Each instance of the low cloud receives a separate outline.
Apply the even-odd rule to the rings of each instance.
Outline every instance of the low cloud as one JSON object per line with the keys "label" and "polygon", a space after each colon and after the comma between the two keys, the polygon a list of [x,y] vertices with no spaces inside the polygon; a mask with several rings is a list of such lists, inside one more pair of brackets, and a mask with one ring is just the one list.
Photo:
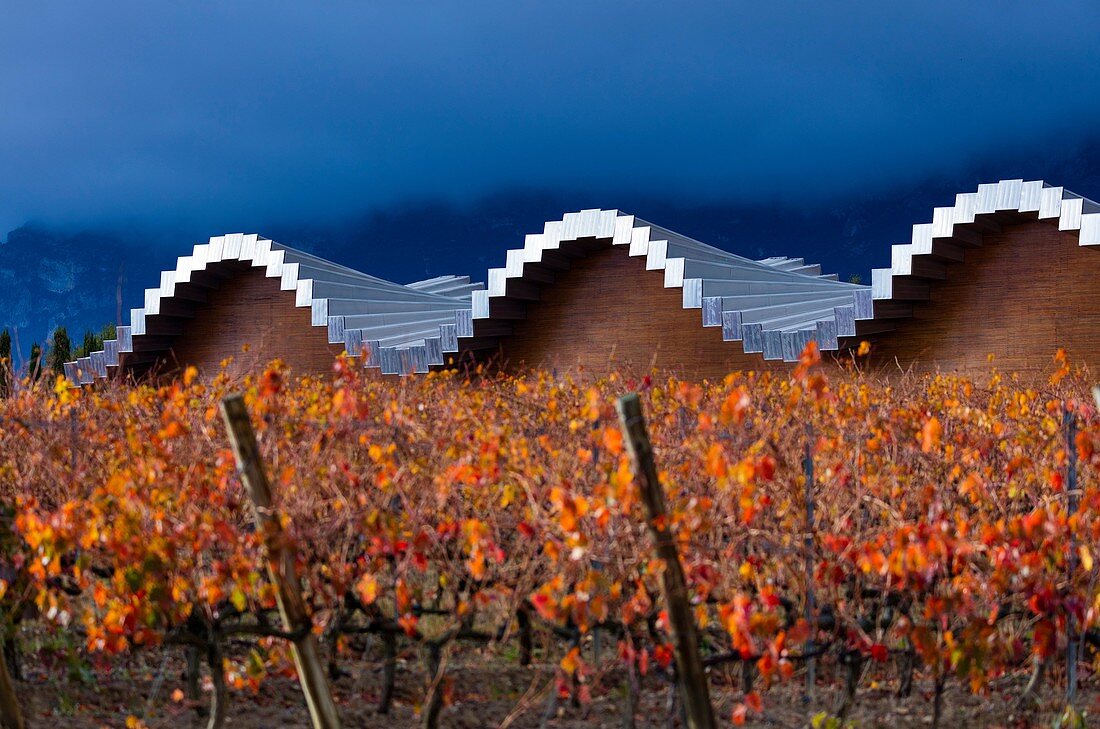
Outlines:
{"label": "low cloud", "polygon": [[764,9],[726,3],[605,5],[589,3],[368,4],[347,2],[272,11],[268,3],[250,2],[200,6],[120,2],[102,6],[38,6],[10,9],[0,30],[0,229],[9,230],[33,218],[53,226],[136,226],[146,230],[239,229],[326,223],[427,198],[466,208],[500,190],[527,189],[614,206],[617,200],[659,199],[683,206],[797,204],[822,208],[878,190],[916,185],[930,177],[964,177],[987,160],[1019,157],[1071,159],[1100,119],[1100,99],[1084,81],[1100,74],[1094,31],[1100,21],[1097,3],[1007,4],[993,13],[942,1],[902,9],[892,4],[770,4]]}

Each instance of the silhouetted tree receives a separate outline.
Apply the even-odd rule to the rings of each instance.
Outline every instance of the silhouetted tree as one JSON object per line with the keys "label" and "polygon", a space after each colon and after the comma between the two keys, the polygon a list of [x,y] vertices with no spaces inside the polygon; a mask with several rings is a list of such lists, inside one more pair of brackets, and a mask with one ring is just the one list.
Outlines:
{"label": "silhouetted tree", "polygon": [[117,326],[113,323],[109,323],[102,328],[99,333],[89,330],[85,331],[81,344],[73,353],[69,361],[79,358],[90,356],[92,352],[103,350],[105,340],[117,338]]}
{"label": "silhouetted tree", "polygon": [[42,361],[42,353],[40,345],[37,342],[32,344],[30,351],[30,356],[27,365],[28,376],[33,380],[37,380],[41,373]]}
{"label": "silhouetted tree", "polygon": [[0,397],[7,397],[12,371],[12,363],[11,354],[12,342],[10,332],[5,328],[0,334]]}
{"label": "silhouetted tree", "polygon": [[95,332],[88,330],[84,334],[82,342],[75,354],[75,358],[88,357],[93,352],[101,348],[101,342]]}
{"label": "silhouetted tree", "polygon": [[51,371],[56,374],[62,374],[64,371],[64,362],[72,361],[71,350],[71,343],[66,329],[62,326],[58,326],[54,331],[48,357],[48,366]]}

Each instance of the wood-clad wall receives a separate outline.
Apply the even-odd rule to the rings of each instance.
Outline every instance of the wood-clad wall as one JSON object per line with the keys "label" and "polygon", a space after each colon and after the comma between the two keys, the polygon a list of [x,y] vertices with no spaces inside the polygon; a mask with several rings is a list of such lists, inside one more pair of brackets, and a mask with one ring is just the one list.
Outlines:
{"label": "wood-clad wall", "polygon": [[[1045,377],[1052,369],[1051,359],[1057,347],[1065,347],[1071,359],[1100,372],[1100,251],[1078,246],[1076,233],[1060,232],[1053,222],[1030,222],[1005,226],[1000,233],[986,233],[982,246],[966,250],[964,261],[946,265],[946,280],[932,284],[930,301],[914,304],[914,318],[897,321],[897,329],[876,336],[869,364],[885,372],[911,367],[918,371],[955,371],[978,376],[989,371],[989,353],[998,370]],[[663,287],[663,271],[646,271],[644,257],[630,257],[626,248],[605,244],[597,247],[540,289],[540,300],[527,302],[525,319],[515,321],[514,334],[502,337],[493,357],[511,371],[537,366],[605,373],[614,369],[639,372],[655,367],[692,379],[719,379],[734,370],[789,370],[791,364],[765,361],[760,354],[744,354],[741,343],[723,341],[719,327],[703,328],[700,310],[684,310],[681,289]],[[281,357],[296,374],[331,372],[333,357],[343,346],[328,344],[326,328],[311,326],[309,308],[294,306],[294,292],[279,290],[279,280],[265,277],[262,270],[250,269],[234,273],[212,290],[176,339],[163,368],[192,363],[208,374],[216,372],[222,359],[233,356],[236,371]]]}
{"label": "wood-clad wall", "polygon": [[[329,345],[326,327],[312,327],[310,307],[295,307],[295,292],[279,290],[279,279],[265,277],[263,269],[250,268],[227,279],[209,293],[208,301],[199,306],[194,317],[187,321],[181,334],[177,337],[165,366],[170,370],[176,366],[195,365],[204,374],[215,374],[224,358],[233,357],[231,371],[241,372],[278,358],[284,360],[295,375],[330,373],[332,369],[334,356],[344,349],[341,345]],[[248,352],[241,351],[247,343]]]}
{"label": "wood-clad wall", "polygon": [[681,288],[663,288],[664,272],[645,270],[645,257],[630,257],[626,248],[607,245],[574,262],[569,270],[559,273],[556,282],[542,286],[539,301],[528,302],[526,319],[516,322],[514,335],[502,337],[500,355],[506,367],[513,370],[526,366],[545,366],[566,369],[582,366],[587,372],[604,373],[616,368],[646,371],[652,366],[694,379],[719,379],[734,370],[788,369],[790,364],[766,362],[761,355],[745,355],[740,342],[724,342],[719,327],[703,327],[701,309],[683,309]]}
{"label": "wood-clad wall", "polygon": [[994,355],[992,366],[1003,372],[1017,372],[1042,377],[1053,371],[1052,358],[1058,347],[1065,347],[1072,362],[1087,364],[1093,372],[1100,372],[1100,251],[1078,245],[1078,234],[1058,231],[1057,222],[1035,222],[1004,227],[1000,233],[986,233],[981,247],[966,250],[964,261],[946,266],[946,280],[932,285],[930,300],[915,305],[913,318],[902,321],[897,329],[880,336],[873,347],[874,362],[886,369],[913,366],[917,371],[954,371],[977,375],[990,372],[989,353]]}

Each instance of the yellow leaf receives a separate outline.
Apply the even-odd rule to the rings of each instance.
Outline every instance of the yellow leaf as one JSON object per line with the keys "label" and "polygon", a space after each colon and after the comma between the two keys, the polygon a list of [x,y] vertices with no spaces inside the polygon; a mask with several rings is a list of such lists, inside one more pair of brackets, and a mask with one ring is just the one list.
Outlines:
{"label": "yellow leaf", "polygon": [[579,666],[580,662],[579,648],[574,646],[560,662],[560,666],[566,673],[571,675],[576,671]]}
{"label": "yellow leaf", "polygon": [[1090,551],[1086,545],[1081,545],[1079,548],[1079,552],[1082,565],[1086,571],[1091,571],[1093,568],[1093,558]]}
{"label": "yellow leaf", "polygon": [[361,601],[364,605],[368,605],[372,603],[377,599],[378,589],[378,583],[374,576],[370,574],[365,574],[359,581],[356,586],[356,591]]}
{"label": "yellow leaf", "polygon": [[58,395],[63,404],[65,404],[71,401],[73,392],[75,385],[63,375],[58,375],[55,381],[54,389],[54,393]]}
{"label": "yellow leaf", "polygon": [[243,591],[239,587],[235,587],[231,594],[230,599],[235,608],[243,613],[247,606],[247,599]]}

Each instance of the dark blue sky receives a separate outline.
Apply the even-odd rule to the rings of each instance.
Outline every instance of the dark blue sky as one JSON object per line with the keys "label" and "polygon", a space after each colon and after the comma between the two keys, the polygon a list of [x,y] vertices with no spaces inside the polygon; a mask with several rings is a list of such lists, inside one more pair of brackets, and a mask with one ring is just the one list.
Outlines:
{"label": "dark blue sky", "polygon": [[1068,159],[1100,129],[1100,6],[1099,2],[869,3],[479,2],[157,3],[112,1],[105,3],[6,3],[0,18],[0,235],[30,220],[64,228],[121,226],[197,233],[318,225],[428,199],[466,206],[501,192],[538,191],[590,206],[621,207],[621,200],[654,199],[668,205],[826,206],[937,177],[963,176],[975,165],[999,159]]}

